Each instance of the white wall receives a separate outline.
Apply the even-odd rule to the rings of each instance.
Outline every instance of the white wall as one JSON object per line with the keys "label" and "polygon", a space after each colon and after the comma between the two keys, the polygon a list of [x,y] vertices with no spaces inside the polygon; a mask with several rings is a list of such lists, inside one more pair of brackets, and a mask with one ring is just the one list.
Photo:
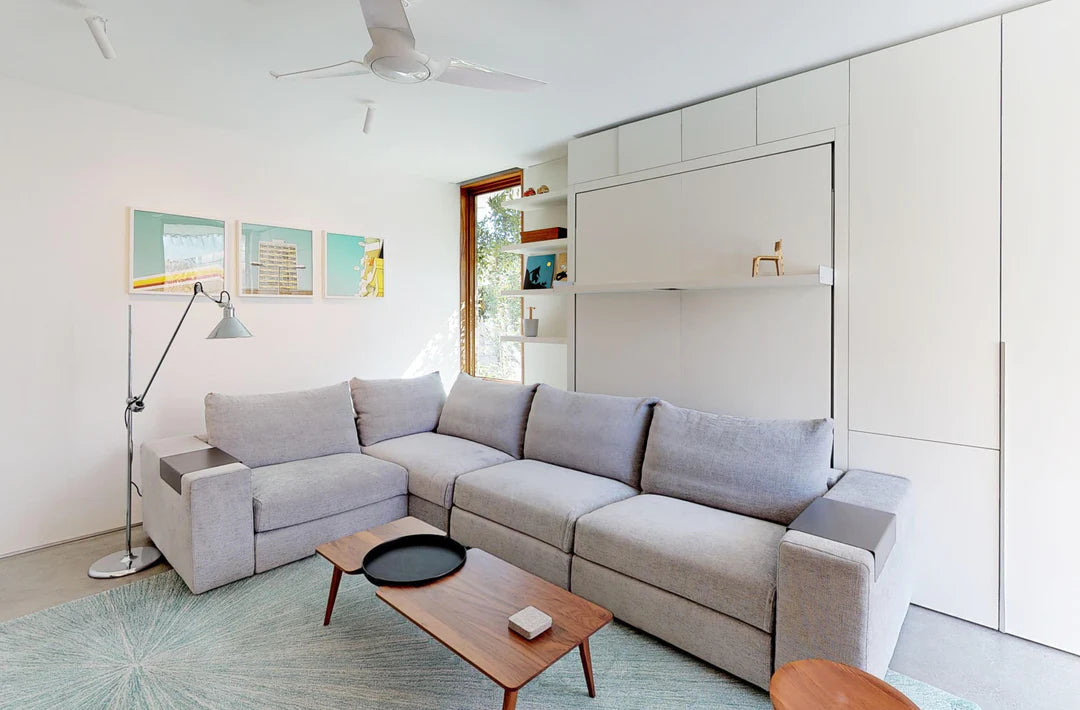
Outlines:
{"label": "white wall", "polygon": [[[0,472],[0,555],[123,525],[126,305],[136,307],[136,384],[145,382],[186,302],[184,297],[129,296],[126,292],[128,206],[228,219],[231,249],[236,218],[316,229],[314,299],[235,299],[238,315],[257,337],[249,340],[205,341],[219,310],[204,298],[197,302],[136,422],[136,443],[156,437],[203,431],[202,398],[207,391],[237,392],[276,391],[328,384],[354,376],[391,377],[440,369],[449,383],[457,369],[458,187],[418,178],[366,174],[364,165],[313,163],[281,146],[257,143],[248,137],[0,79],[0,206],[5,270],[0,421],[4,465]],[[322,229],[383,236],[386,240],[386,299],[363,301],[321,300]]]}

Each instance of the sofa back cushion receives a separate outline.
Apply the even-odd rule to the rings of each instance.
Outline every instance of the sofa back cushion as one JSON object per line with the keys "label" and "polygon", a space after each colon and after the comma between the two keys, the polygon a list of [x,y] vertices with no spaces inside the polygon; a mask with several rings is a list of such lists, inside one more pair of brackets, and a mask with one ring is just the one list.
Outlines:
{"label": "sofa back cushion", "polygon": [[614,479],[635,487],[640,485],[642,460],[654,399],[570,392],[540,384],[533,399],[525,435],[524,448],[525,457]]}
{"label": "sofa back cushion", "polygon": [[833,438],[832,419],[802,420],[764,420],[712,414],[677,407],[661,401],[654,410],[643,467],[641,485],[643,491],[677,498],[785,525],[789,524],[812,501],[826,492],[832,471],[830,466]]}
{"label": "sofa back cushion", "polygon": [[485,381],[464,373],[460,373],[447,398],[438,423],[438,433],[467,439],[502,451],[518,459],[522,458],[526,425],[531,405],[537,386]]}
{"label": "sofa back cushion", "polygon": [[433,372],[423,376],[414,378],[368,380],[352,379],[350,383],[353,405],[357,413],[356,426],[360,441],[365,447],[384,440],[424,432],[430,432],[436,429],[445,398],[445,392],[439,372]]}
{"label": "sofa back cushion", "polygon": [[229,453],[251,468],[341,453],[360,453],[360,447],[355,428],[348,383],[344,382],[331,386],[307,390],[268,394],[243,395],[207,394],[204,403],[208,443]]}

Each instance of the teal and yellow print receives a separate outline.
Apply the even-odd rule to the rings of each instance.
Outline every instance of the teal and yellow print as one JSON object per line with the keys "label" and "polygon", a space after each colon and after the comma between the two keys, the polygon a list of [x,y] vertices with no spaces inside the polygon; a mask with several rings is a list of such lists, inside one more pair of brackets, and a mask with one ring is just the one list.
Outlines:
{"label": "teal and yellow print", "polygon": [[384,241],[380,238],[360,236],[327,232],[325,243],[325,262],[326,266],[325,297],[352,297],[359,298],[372,297],[379,298],[384,297]]}

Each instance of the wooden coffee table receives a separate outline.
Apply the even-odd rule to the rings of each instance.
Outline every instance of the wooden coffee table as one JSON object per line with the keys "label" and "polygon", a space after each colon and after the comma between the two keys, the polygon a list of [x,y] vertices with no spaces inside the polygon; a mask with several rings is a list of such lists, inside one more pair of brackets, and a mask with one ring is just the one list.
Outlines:
{"label": "wooden coffee table", "polygon": [[[415,587],[378,586],[376,594],[379,598],[498,684],[504,689],[503,710],[513,710],[520,688],[574,648],[579,649],[589,696],[596,697],[588,638],[612,620],[611,612],[481,550],[470,549],[464,566],[458,571],[433,583]],[[408,517],[319,546],[315,551],[335,565],[323,624],[329,623],[342,573],[359,574],[364,555],[379,542],[410,534],[443,534],[438,529],[414,518]],[[526,606],[534,606],[552,617],[552,628],[529,642],[508,629],[508,617]]]}
{"label": "wooden coffee table", "polygon": [[806,659],[786,664],[776,671],[770,682],[769,693],[775,710],[918,710],[917,706],[898,690],[884,681],[859,669],[831,661],[819,659]]}

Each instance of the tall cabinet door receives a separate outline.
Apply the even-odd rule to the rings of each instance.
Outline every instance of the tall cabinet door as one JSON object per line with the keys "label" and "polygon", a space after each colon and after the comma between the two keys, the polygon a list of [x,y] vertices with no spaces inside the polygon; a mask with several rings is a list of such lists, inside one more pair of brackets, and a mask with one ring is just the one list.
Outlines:
{"label": "tall cabinet door", "polygon": [[1078,329],[1080,240],[1076,207],[1080,198],[1080,103],[1075,84],[1075,72],[1080,69],[1080,4],[1069,0],[1055,0],[1004,16],[1003,33],[1003,337],[1005,348],[1004,613],[1004,631],[1080,654],[1080,554],[1076,533],[1080,483],[1080,464],[1075,443],[1080,426],[1080,333]]}
{"label": "tall cabinet door", "polygon": [[994,18],[851,60],[850,179],[850,426],[853,430],[996,449],[998,445],[999,244],[1000,18]]}
{"label": "tall cabinet door", "polygon": [[[1000,17],[851,59],[849,237],[849,466],[912,474],[919,501],[951,500],[949,509],[925,505],[921,525],[937,534],[917,536],[920,565],[913,596],[916,603],[990,626],[997,626],[998,585],[997,560],[1000,296]],[[882,445],[880,437],[928,444],[917,448]],[[870,435],[881,445],[859,447],[856,432]],[[956,454],[955,446],[986,452],[986,456]],[[991,552],[989,557],[964,553],[974,549]]]}

